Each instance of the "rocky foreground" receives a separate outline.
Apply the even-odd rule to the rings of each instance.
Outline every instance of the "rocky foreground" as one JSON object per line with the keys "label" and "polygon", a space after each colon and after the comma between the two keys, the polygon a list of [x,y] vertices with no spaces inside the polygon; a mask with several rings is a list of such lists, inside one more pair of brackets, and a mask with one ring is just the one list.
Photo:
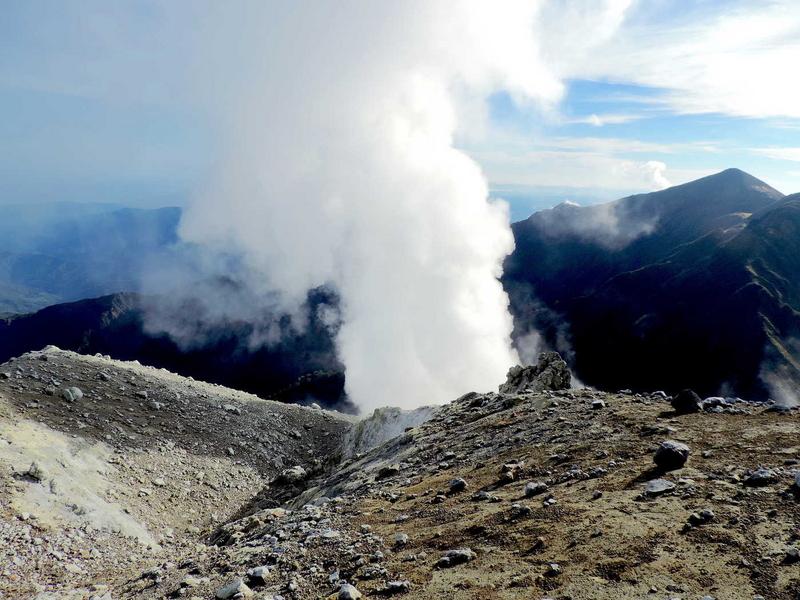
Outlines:
{"label": "rocky foreground", "polygon": [[0,570],[0,591],[8,598],[70,599],[173,598],[356,599],[360,597],[590,599],[646,598],[793,599],[800,595],[800,519],[794,482],[800,451],[798,416],[793,409],[720,398],[702,402],[687,393],[671,402],[664,394],[637,395],[579,390],[527,392],[537,386],[504,386],[503,393],[469,394],[441,408],[408,414],[385,410],[358,424],[336,413],[275,403],[148,368],[49,348],[0,365]]}

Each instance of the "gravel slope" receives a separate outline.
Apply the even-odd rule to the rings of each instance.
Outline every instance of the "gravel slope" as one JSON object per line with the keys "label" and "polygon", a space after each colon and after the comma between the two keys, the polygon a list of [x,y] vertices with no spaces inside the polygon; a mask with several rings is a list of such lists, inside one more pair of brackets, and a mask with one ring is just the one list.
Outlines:
{"label": "gravel slope", "polygon": [[[793,483],[800,453],[797,413],[739,401],[692,414],[676,415],[665,397],[579,390],[530,394],[470,394],[439,409],[406,416],[384,412],[358,428],[334,413],[272,403],[135,365],[52,350],[34,353],[0,367],[0,438],[0,457],[8,465],[0,487],[4,594],[10,598],[197,598],[248,597],[278,600],[347,599],[351,584],[366,597],[402,596],[415,599],[605,599],[642,598],[795,599],[800,593],[800,512]],[[665,439],[683,443],[692,450],[686,465],[667,473],[656,468],[652,455]],[[63,387],[80,386],[87,395],[74,403],[44,392],[53,377]],[[377,422],[408,430],[371,450],[359,445],[366,436],[379,442]],[[654,497],[643,493],[649,481],[661,479],[668,490]],[[62,474],[81,484],[94,496],[68,491]],[[41,481],[25,472],[35,459],[47,473]],[[752,479],[758,467],[770,469],[771,478]],[[453,549],[464,551],[443,562],[440,558]]]}

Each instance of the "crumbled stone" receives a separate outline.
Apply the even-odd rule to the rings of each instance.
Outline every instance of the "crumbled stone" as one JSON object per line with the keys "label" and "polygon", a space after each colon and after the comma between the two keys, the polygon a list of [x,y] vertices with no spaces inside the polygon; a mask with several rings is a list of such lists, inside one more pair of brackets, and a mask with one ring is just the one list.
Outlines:
{"label": "crumbled stone", "polygon": [[467,483],[465,479],[458,477],[460,478],[455,478],[450,481],[448,486],[451,493],[457,493],[462,491],[466,489]]}
{"label": "crumbled stone", "polygon": [[673,490],[676,488],[676,484],[664,479],[656,479],[647,483],[644,490],[644,494],[647,496],[657,496]]}
{"label": "crumbled stone", "polygon": [[354,586],[350,584],[346,583],[340,587],[338,594],[338,600],[358,600],[362,598],[361,592]]}
{"label": "crumbled stone", "polygon": [[49,474],[47,470],[37,461],[33,461],[27,471],[27,475],[39,481],[43,481],[49,478]]}
{"label": "crumbled stone", "polygon": [[410,589],[411,585],[410,581],[406,580],[397,580],[395,581],[388,581],[386,587],[385,592],[391,595],[403,593],[407,593]]}
{"label": "crumbled stone", "polygon": [[279,479],[281,482],[293,484],[305,480],[307,476],[306,470],[301,466],[298,465],[293,467],[283,470],[280,475]]}
{"label": "crumbled stone", "polygon": [[763,487],[777,482],[778,478],[774,471],[767,468],[759,467],[747,477],[745,478],[744,483],[746,486],[757,487]]}
{"label": "crumbled stone", "polygon": [[548,491],[549,487],[546,483],[542,482],[529,482],[526,486],[524,492],[526,496],[530,497]]}
{"label": "crumbled stone", "polygon": [[243,579],[239,578],[216,592],[216,598],[223,600],[236,596],[239,597],[250,597],[253,593],[251,589],[244,583]]}
{"label": "crumbled stone", "polygon": [[439,560],[436,564],[440,567],[449,567],[453,566],[474,560],[476,556],[474,552],[468,548],[463,549],[456,549],[447,551]]}
{"label": "crumbled stone", "polygon": [[385,466],[379,469],[377,476],[378,479],[381,479],[393,476],[399,473],[401,469],[400,465],[394,464],[393,465]]}
{"label": "crumbled stone", "polygon": [[567,364],[557,352],[546,352],[539,354],[537,365],[527,366],[514,366],[509,370],[506,382],[499,387],[500,394],[516,394],[527,391],[538,392],[548,390],[565,390],[571,387],[571,373]]}
{"label": "crumbled stone", "polygon": [[268,576],[270,572],[270,568],[267,566],[260,566],[258,567],[252,568],[247,571],[248,582],[252,584],[261,585],[265,584]]}

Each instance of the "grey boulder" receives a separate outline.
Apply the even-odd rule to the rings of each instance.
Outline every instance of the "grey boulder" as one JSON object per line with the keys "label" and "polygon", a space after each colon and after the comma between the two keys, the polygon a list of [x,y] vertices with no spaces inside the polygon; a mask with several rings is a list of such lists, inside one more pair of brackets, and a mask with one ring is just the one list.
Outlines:
{"label": "grey boulder", "polygon": [[73,402],[82,399],[84,395],[81,389],[77,387],[71,387],[61,390],[61,397],[68,402]]}
{"label": "grey boulder", "polygon": [[690,450],[687,445],[679,442],[669,440],[662,443],[654,454],[653,459],[656,465],[660,468],[667,471],[679,469],[685,465],[690,455]]}

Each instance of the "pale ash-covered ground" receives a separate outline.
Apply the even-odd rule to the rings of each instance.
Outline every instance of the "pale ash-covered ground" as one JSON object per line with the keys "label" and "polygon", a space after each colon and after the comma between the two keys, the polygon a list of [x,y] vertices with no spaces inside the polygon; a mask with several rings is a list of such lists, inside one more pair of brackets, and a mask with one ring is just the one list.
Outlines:
{"label": "pale ash-covered ground", "polygon": [[[643,598],[794,599],[800,595],[800,514],[793,484],[800,445],[797,414],[740,402],[693,414],[676,415],[666,398],[582,391],[469,395],[437,410],[431,419],[368,451],[348,457],[346,448],[362,447],[354,437],[379,439],[332,413],[274,404],[138,366],[54,351],[43,361],[37,353],[0,367],[12,377],[1,381],[3,455],[2,525],[3,591],[9,598],[213,598],[235,593],[223,590],[233,582],[241,597],[299,600],[346,596],[345,580],[366,597],[400,596],[417,599],[592,599]],[[692,453],[685,467],[667,473],[656,470],[651,456],[660,443],[667,439],[688,444]],[[69,481],[57,483],[62,469],[105,503],[70,509]],[[73,403],[41,392],[54,376],[61,386],[87,387],[87,397]],[[52,459],[43,482],[23,474],[36,451]],[[282,468],[299,464],[310,471],[308,479],[270,481]],[[676,485],[673,490],[652,498],[642,494],[647,483],[660,477]],[[402,430],[403,420],[385,411],[370,423]],[[468,562],[446,566],[438,561],[447,551],[461,549]],[[757,467],[770,468],[772,477],[753,487],[748,478]],[[542,482],[548,489],[527,497],[528,482]],[[450,489],[455,478],[463,478],[467,487]],[[165,405],[158,411],[149,406],[152,399]]]}
{"label": "pale ash-covered ground", "polygon": [[[31,353],[0,366],[0,563],[0,597],[29,598],[42,591],[81,589],[70,596],[80,598],[112,590],[156,564],[202,556],[208,550],[203,541],[283,468],[300,464],[311,472],[333,459],[351,423],[335,413],[264,401],[251,395],[179,377],[162,370],[50,348],[43,352]],[[85,397],[71,403],[60,396],[63,388],[80,387]],[[34,461],[45,471],[39,480],[26,473]]]}

